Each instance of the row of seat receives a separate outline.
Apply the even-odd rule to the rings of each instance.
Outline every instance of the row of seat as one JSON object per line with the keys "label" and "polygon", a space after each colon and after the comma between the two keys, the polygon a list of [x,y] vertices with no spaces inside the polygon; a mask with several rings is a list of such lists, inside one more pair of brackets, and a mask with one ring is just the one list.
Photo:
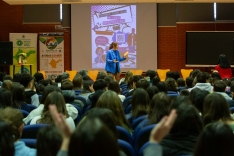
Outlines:
{"label": "row of seat", "polygon": [[[117,131],[118,135],[118,142],[121,148],[127,155],[132,156],[140,155],[143,153],[140,154],[141,149],[144,145],[144,144],[148,142],[150,133],[153,128],[154,128],[155,124],[154,125],[150,125],[143,128],[138,132],[135,134],[131,136],[131,135],[125,128],[118,126],[116,126]],[[21,138],[22,142],[23,141],[30,147],[35,148],[36,146],[36,140],[38,132],[42,127],[48,126],[48,124],[37,124],[33,125],[28,125],[24,126]]]}

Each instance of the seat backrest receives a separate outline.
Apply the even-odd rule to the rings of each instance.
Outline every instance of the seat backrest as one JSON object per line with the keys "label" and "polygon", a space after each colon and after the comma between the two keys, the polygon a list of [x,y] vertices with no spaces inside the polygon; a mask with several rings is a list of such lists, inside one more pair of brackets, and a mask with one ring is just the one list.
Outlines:
{"label": "seat backrest", "polygon": [[21,138],[23,139],[24,138],[36,139],[37,137],[38,132],[40,129],[41,128],[49,125],[47,124],[35,124],[31,125],[28,125],[24,126]]}
{"label": "seat backrest", "polygon": [[131,126],[133,130],[138,126],[138,124],[146,118],[147,118],[147,115],[143,115],[145,116],[141,116],[135,119],[133,119]]}
{"label": "seat backrest", "polygon": [[158,77],[159,76],[161,81],[165,81],[166,77],[166,73],[171,70],[169,69],[157,69],[156,72],[158,73]]}
{"label": "seat backrest", "polygon": [[234,113],[234,107],[231,107],[229,108],[231,113]]}
{"label": "seat backrest", "polygon": [[73,79],[77,73],[77,71],[75,70],[71,70],[73,71],[66,70],[66,72],[70,75],[69,80],[72,81],[73,81]]}
{"label": "seat backrest", "polygon": [[132,96],[128,96],[128,98],[127,96],[123,102],[123,108],[125,109],[127,106],[129,100],[132,99]]}
{"label": "seat backrest", "polygon": [[134,133],[133,137],[134,141],[133,146],[135,150],[136,153],[138,153],[140,149],[145,143],[149,141],[149,138],[151,130],[153,129],[156,124],[152,124],[154,125],[151,125],[144,127],[140,130],[138,132]]}
{"label": "seat backrest", "polygon": [[27,104],[27,105],[30,109],[31,111],[37,108],[37,106],[31,104]]}
{"label": "seat backrest", "polygon": [[84,97],[77,95],[76,94],[75,99],[78,100],[82,101],[85,106],[86,104],[86,99]]}
{"label": "seat backrest", "polygon": [[194,69],[181,69],[181,73],[184,80],[188,77],[193,70]]}
{"label": "seat backrest", "polygon": [[127,142],[132,145],[133,142],[132,137],[130,133],[131,132],[129,132],[124,128],[120,126],[116,126],[116,127],[118,138],[119,139],[123,140]]}
{"label": "seat backrest", "polygon": [[22,140],[25,144],[27,146],[31,148],[36,148],[36,141],[38,140],[34,139],[20,139],[21,142]]}
{"label": "seat backrest", "polygon": [[44,70],[40,70],[42,71],[37,71],[43,75],[44,79],[47,79],[47,76]]}
{"label": "seat backrest", "polygon": [[77,115],[76,119],[74,119],[75,124],[77,125],[81,119],[83,115],[83,110],[79,107],[75,105],[72,105],[77,109],[78,113],[78,117]]}
{"label": "seat backrest", "polygon": [[150,143],[148,142],[144,144],[140,149],[138,153],[138,156],[143,156],[143,152],[146,147],[149,146]]}
{"label": "seat backrest", "polygon": [[97,76],[99,71],[97,70],[88,70],[88,76],[94,81],[96,81]]}
{"label": "seat backrest", "polygon": [[30,113],[26,111],[21,109],[17,109],[23,114],[23,117],[26,118],[29,114]]}
{"label": "seat backrest", "polygon": [[122,95],[126,96],[129,91],[130,90],[125,90],[123,91],[122,89]]}
{"label": "seat backrest", "polygon": [[118,145],[119,145],[121,150],[128,156],[136,156],[134,149],[133,149],[132,145],[131,145],[127,142],[123,140],[119,139],[118,140]]}
{"label": "seat backrest", "polygon": [[143,70],[130,70],[133,74],[134,75],[142,75]]}
{"label": "seat backrest", "polygon": [[125,114],[129,114],[131,112],[132,106],[131,104],[127,106],[125,110],[124,109]]}

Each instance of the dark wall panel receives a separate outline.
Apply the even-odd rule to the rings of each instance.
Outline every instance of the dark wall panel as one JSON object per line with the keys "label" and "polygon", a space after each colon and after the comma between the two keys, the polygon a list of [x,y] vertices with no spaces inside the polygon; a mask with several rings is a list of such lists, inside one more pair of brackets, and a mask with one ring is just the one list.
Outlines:
{"label": "dark wall panel", "polygon": [[176,4],[164,3],[160,3],[156,6],[158,6],[158,26],[176,26]]}
{"label": "dark wall panel", "polygon": [[232,3],[217,3],[216,6],[216,20],[234,20],[234,4]]}
{"label": "dark wall panel", "polygon": [[214,4],[212,3],[179,3],[178,5],[177,3],[178,15],[178,22],[199,22],[214,21]]}
{"label": "dark wall panel", "polygon": [[23,9],[23,23],[27,24],[34,23],[51,23],[55,24],[56,23],[60,24],[60,5],[58,4],[51,4],[47,5],[24,5]]}
{"label": "dark wall panel", "polygon": [[71,5],[69,4],[63,4],[62,7],[63,12],[62,13],[62,26],[65,27],[71,27]]}

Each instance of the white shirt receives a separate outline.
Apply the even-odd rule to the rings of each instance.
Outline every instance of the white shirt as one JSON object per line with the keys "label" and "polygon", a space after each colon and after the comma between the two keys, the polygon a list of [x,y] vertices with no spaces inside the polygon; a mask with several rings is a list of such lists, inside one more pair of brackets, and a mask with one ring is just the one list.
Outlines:
{"label": "white shirt", "polygon": [[[75,130],[75,125],[74,121],[71,117],[67,117],[69,118],[66,118],[66,121],[69,126],[70,126],[71,130]],[[37,120],[41,119],[41,115],[35,117],[31,120],[30,125],[37,124]]]}
{"label": "white shirt", "polygon": [[[44,108],[44,104],[40,104],[37,108],[31,111],[27,117],[23,119],[24,123],[26,124],[32,119],[37,116],[41,115]],[[78,111],[74,106],[70,104],[66,104],[66,108],[70,117],[73,119],[77,119],[76,118],[78,115]]]}

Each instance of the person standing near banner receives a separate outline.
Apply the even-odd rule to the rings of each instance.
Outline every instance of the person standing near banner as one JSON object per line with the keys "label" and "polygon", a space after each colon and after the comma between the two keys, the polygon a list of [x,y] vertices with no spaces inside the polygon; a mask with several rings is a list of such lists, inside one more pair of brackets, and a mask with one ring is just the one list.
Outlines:
{"label": "person standing near banner", "polygon": [[128,54],[128,53],[127,51],[121,59],[120,54],[118,50],[118,43],[116,42],[112,42],[110,45],[109,50],[106,54],[106,64],[105,69],[109,75],[113,75],[117,81],[119,81],[120,71],[120,66],[119,62],[120,62],[126,59],[126,58]]}

